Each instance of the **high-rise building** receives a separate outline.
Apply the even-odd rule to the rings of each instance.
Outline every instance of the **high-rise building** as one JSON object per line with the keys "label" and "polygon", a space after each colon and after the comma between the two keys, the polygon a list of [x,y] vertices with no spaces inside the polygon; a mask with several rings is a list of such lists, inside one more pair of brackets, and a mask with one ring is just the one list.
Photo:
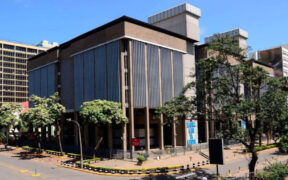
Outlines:
{"label": "high-rise building", "polygon": [[287,45],[282,45],[277,47],[269,48],[271,49],[262,50],[255,52],[249,54],[249,58],[252,58],[260,62],[262,62],[269,65],[273,67],[274,71],[274,75],[275,77],[279,77],[288,76],[288,45],[286,44]]}
{"label": "high-rise building", "polygon": [[23,102],[28,100],[28,85],[27,64],[27,59],[47,50],[47,48],[24,44],[0,40],[0,98],[0,104],[11,102]]}

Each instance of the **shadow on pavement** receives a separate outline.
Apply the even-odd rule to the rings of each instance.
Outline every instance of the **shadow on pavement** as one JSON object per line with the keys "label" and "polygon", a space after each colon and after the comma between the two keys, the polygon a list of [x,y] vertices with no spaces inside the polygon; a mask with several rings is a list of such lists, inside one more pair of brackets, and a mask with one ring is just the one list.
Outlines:
{"label": "shadow on pavement", "polygon": [[0,152],[5,152],[14,150],[11,148],[6,148],[8,149],[2,148],[0,148]]}
{"label": "shadow on pavement", "polygon": [[[175,176],[169,175],[160,175],[156,176],[149,176],[141,178],[141,180],[175,180],[176,179]],[[133,179],[134,178],[130,179],[133,180]]]}
{"label": "shadow on pavement", "polygon": [[35,152],[20,152],[15,154],[17,155],[15,156],[11,156],[13,157],[17,157],[21,160],[28,160],[36,158],[45,158],[50,156],[45,156],[39,153]]}

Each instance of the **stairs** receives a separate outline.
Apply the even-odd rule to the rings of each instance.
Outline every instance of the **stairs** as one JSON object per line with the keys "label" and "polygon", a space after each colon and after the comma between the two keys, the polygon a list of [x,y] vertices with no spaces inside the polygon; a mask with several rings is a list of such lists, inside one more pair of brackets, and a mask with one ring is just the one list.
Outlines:
{"label": "stairs", "polygon": [[200,151],[199,150],[199,154],[206,159],[209,160],[209,156],[204,153]]}

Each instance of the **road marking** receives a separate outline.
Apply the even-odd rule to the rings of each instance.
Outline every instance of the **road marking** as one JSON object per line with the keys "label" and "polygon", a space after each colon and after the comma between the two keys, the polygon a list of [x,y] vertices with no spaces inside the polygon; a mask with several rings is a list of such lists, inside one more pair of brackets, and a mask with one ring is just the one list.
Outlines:
{"label": "road marking", "polygon": [[181,179],[195,175],[194,171],[193,173],[185,174],[186,175],[177,176],[176,179]]}
{"label": "road marking", "polygon": [[25,169],[23,170],[18,171],[21,173],[28,173],[29,171]]}
{"label": "road marking", "polygon": [[30,175],[33,177],[40,177],[42,175],[40,173],[34,174],[34,173]]}

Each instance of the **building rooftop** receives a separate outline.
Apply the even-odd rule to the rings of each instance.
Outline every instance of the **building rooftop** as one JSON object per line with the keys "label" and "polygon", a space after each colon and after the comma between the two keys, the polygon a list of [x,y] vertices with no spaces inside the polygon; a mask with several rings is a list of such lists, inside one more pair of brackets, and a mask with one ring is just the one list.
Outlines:
{"label": "building rooftop", "polygon": [[32,60],[44,55],[59,48],[60,49],[65,48],[70,46],[70,44],[74,42],[84,38],[92,34],[110,27],[121,22],[125,22],[124,21],[139,25],[147,28],[152,29],[156,31],[164,33],[175,37],[189,41],[194,43],[197,42],[195,39],[192,39],[182,35],[156,26],[139,20],[126,16],[122,16],[122,17],[103,25],[85,33],[78,36],[68,41],[63,43],[58,46],[52,48],[47,51],[37,55],[29,59],[30,60]]}
{"label": "building rooftop", "polygon": [[205,43],[207,43],[211,42],[214,38],[218,36],[223,37],[227,37],[225,36],[232,37],[239,36],[245,39],[248,39],[248,32],[245,31],[245,30],[238,28],[236,29],[235,29],[228,31],[220,33],[216,33],[210,36],[206,37],[205,38]]}
{"label": "building rooftop", "polygon": [[199,18],[201,17],[201,10],[198,8],[187,3],[185,3],[180,5],[179,5],[175,7],[171,8],[167,10],[151,16],[149,17],[148,18],[148,23],[152,24],[168,18],[171,17],[181,14],[185,12],[187,12],[196,17]]}
{"label": "building rooftop", "polygon": [[33,48],[35,48],[45,50],[50,49],[47,47],[40,47],[35,45],[31,45],[23,43],[15,42],[4,40],[0,40],[0,43],[12,45],[20,46],[24,46],[30,48],[28,47]]}

